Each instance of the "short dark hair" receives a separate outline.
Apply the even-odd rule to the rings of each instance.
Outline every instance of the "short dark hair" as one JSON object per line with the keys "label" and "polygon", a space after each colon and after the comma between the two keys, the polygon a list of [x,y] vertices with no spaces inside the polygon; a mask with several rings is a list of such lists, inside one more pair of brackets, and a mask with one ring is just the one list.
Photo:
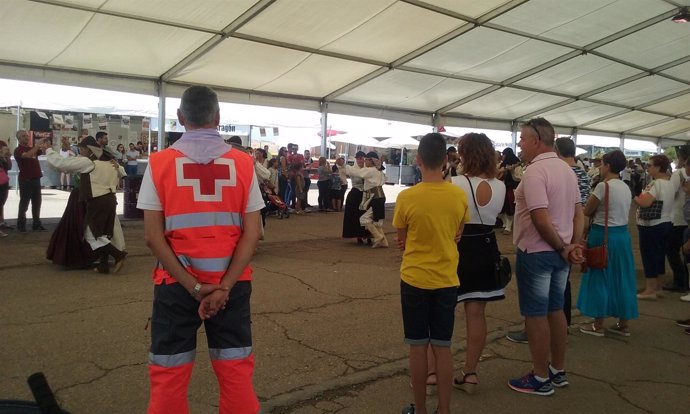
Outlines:
{"label": "short dark hair", "polygon": [[478,176],[484,174],[491,178],[497,176],[497,169],[495,155],[495,149],[490,139],[484,133],[469,133],[464,135],[459,139],[458,148],[458,153],[462,160],[463,171],[470,176]]}
{"label": "short dark hair", "polygon": [[603,155],[601,162],[609,166],[609,171],[613,173],[618,174],[626,168],[627,164],[626,158],[624,154],[621,150],[614,150]]}
{"label": "short dark hair", "polygon": [[545,145],[549,146],[553,146],[555,137],[555,131],[551,123],[542,117],[540,117],[531,119],[523,124],[521,128],[527,128],[532,130]]}
{"label": "short dark hair", "polygon": [[242,141],[241,137],[234,135],[229,138],[228,142],[232,144],[240,145],[240,146],[242,145]]}
{"label": "short dark hair", "polygon": [[670,161],[668,157],[664,154],[657,154],[650,157],[649,162],[653,162],[655,164],[654,165],[658,167],[661,173],[665,173],[669,170],[670,166]]}
{"label": "short dark hair", "polygon": [[192,86],[185,90],[182,96],[179,109],[185,119],[190,125],[197,126],[207,125],[213,122],[214,118],[219,111],[219,106],[217,94],[211,88],[204,86]]}
{"label": "short dark hair", "polygon": [[438,133],[427,133],[420,141],[418,149],[418,153],[425,167],[432,169],[441,168],[446,154],[446,142],[444,137]]}
{"label": "short dark hair", "polygon": [[105,131],[98,131],[95,136],[95,137],[96,140],[100,140],[104,135],[108,135],[109,134]]}
{"label": "short dark hair", "polygon": [[575,157],[576,148],[573,140],[569,137],[562,137],[556,139],[554,145],[555,150],[556,149],[557,153],[564,157]]}

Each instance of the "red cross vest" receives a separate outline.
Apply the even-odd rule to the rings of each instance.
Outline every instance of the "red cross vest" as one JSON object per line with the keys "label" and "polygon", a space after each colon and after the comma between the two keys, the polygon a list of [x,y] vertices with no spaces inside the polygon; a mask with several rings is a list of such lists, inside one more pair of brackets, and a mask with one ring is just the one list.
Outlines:
{"label": "red cross vest", "polygon": [[[244,152],[232,149],[206,165],[196,163],[177,150],[170,148],[150,156],[149,169],[162,207],[165,220],[165,238],[182,265],[202,283],[219,284],[229,265],[242,231],[242,225],[254,175],[253,159]],[[177,281],[159,264],[153,271],[154,284],[171,284]],[[252,269],[247,265],[239,280],[251,280]]]}

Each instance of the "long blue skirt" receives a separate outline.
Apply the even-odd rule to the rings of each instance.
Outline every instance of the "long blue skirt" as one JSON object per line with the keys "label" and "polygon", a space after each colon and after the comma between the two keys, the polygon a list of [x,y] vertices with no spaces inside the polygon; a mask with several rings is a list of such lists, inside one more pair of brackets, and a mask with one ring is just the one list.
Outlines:
{"label": "long blue skirt", "polygon": [[[604,269],[589,269],[584,273],[581,281],[577,303],[577,307],[584,315],[596,318],[613,317],[628,320],[638,318],[636,273],[634,263],[631,240],[627,226],[609,226],[608,235],[608,267]],[[604,230],[603,226],[593,224],[588,239],[588,247],[594,247],[602,244]]]}

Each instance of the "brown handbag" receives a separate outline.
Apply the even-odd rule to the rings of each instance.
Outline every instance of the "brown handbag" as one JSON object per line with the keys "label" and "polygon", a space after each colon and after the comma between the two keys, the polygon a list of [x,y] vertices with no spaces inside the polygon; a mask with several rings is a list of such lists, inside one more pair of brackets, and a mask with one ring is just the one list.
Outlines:
{"label": "brown handbag", "polygon": [[608,238],[608,217],[609,187],[609,183],[605,181],[605,196],[604,200],[605,208],[605,223],[603,245],[585,249],[585,256],[586,264],[589,268],[596,269],[603,269],[607,267],[608,263],[608,250],[607,246]]}

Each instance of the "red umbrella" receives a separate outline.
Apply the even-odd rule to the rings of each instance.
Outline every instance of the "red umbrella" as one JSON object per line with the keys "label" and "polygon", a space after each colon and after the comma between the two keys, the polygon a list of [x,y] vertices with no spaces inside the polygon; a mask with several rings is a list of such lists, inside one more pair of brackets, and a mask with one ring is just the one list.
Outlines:
{"label": "red umbrella", "polygon": [[[334,136],[340,134],[345,134],[348,132],[344,131],[340,131],[333,129],[327,129],[326,132],[327,137]],[[316,133],[318,136],[322,136],[322,132],[320,131]]]}

